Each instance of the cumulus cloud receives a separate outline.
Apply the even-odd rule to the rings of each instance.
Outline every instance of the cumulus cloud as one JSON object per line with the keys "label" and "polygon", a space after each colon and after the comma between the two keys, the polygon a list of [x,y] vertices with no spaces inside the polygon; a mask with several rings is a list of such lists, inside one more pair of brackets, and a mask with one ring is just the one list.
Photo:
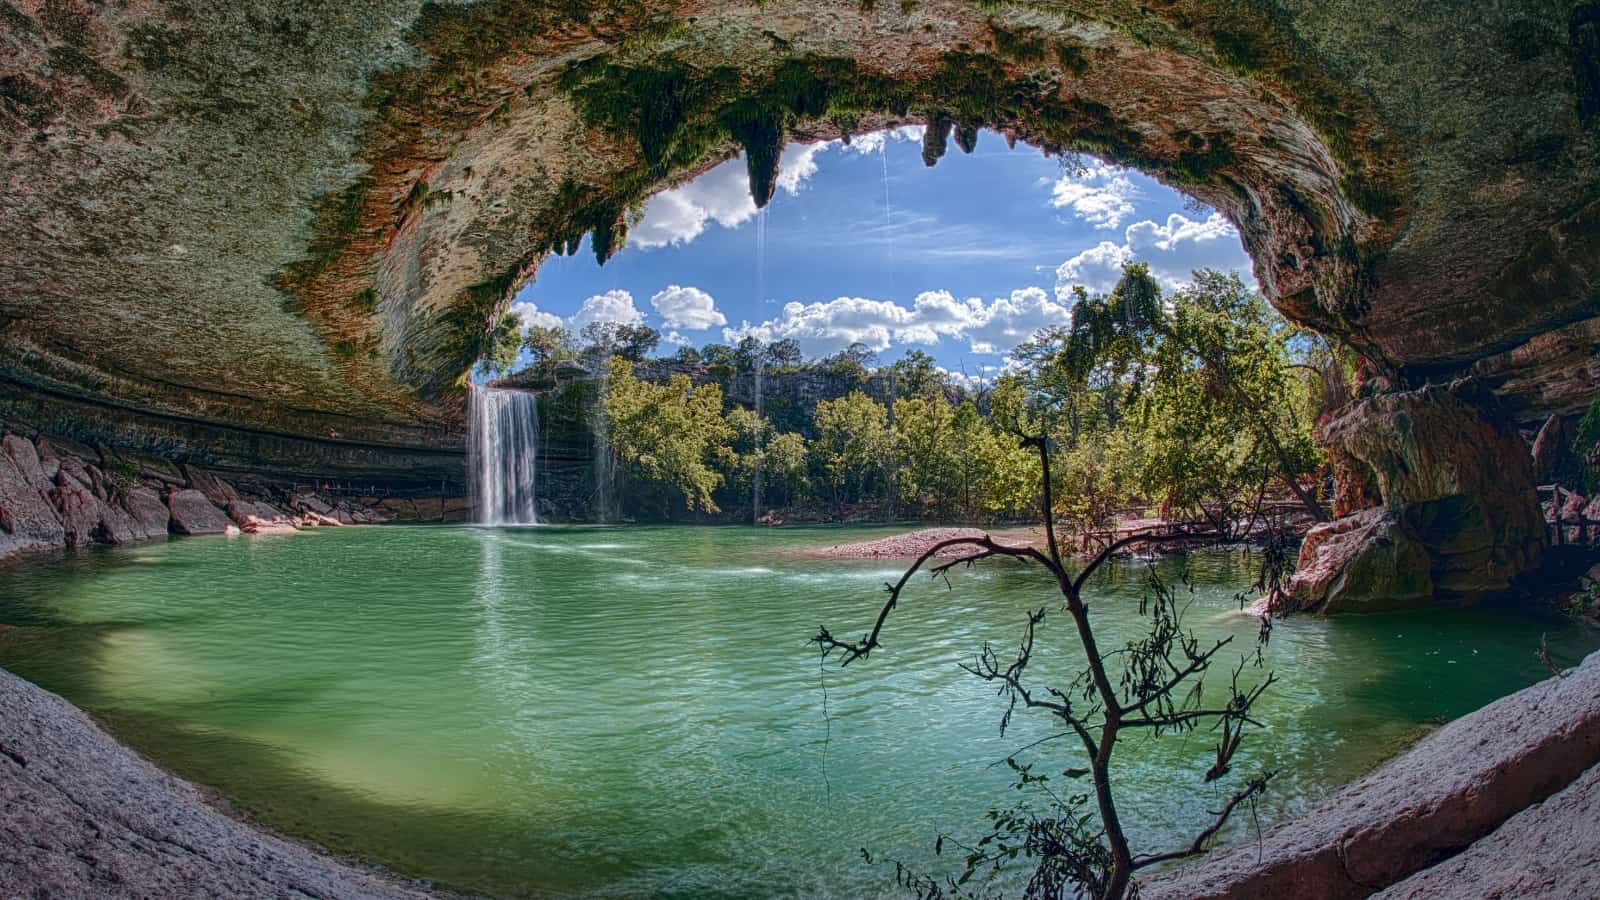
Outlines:
{"label": "cumulus cloud", "polygon": [[562,326],[563,320],[557,315],[537,309],[537,305],[531,302],[522,301],[513,303],[510,308],[510,313],[518,317],[523,331],[536,326],[555,328]]}
{"label": "cumulus cloud", "polygon": [[1213,213],[1203,221],[1196,221],[1174,212],[1163,225],[1148,219],[1127,226],[1122,244],[1104,241],[1079,253],[1057,268],[1057,298],[1066,298],[1074,285],[1081,285],[1093,292],[1109,292],[1120,277],[1122,264],[1132,261],[1148,262],[1152,274],[1167,291],[1191,282],[1193,269],[1202,267],[1240,271],[1248,284],[1252,284],[1250,262],[1240,243],[1238,233],[1221,213]]}
{"label": "cumulus cloud", "polygon": [[1139,192],[1124,169],[1097,163],[1082,174],[1063,174],[1052,186],[1051,206],[1068,210],[1078,217],[1101,229],[1113,229],[1120,226],[1124,218],[1134,214],[1135,207],[1132,201],[1139,196]]}
{"label": "cumulus cloud", "polygon": [[713,298],[704,291],[694,287],[685,287],[673,284],[650,297],[651,305],[669,328],[696,331],[727,324],[726,317],[716,309]]}
{"label": "cumulus cloud", "polygon": [[591,296],[584,300],[578,311],[566,320],[568,328],[575,332],[591,322],[614,322],[626,324],[640,324],[643,320],[643,314],[636,307],[631,293],[626,290],[614,289],[604,293]]}
{"label": "cumulus cloud", "polygon": [[826,302],[786,304],[778,317],[757,324],[743,323],[740,327],[724,329],[724,338],[733,343],[749,334],[767,342],[784,339],[795,339],[807,355],[820,356],[835,352],[858,342],[879,353],[895,343],[935,344],[948,337],[966,341],[973,353],[1005,353],[1042,327],[1067,323],[1069,305],[1052,299],[1045,290],[1029,286],[988,302],[976,297],[960,300],[947,291],[930,291],[917,295],[910,309],[892,301],[845,296]]}

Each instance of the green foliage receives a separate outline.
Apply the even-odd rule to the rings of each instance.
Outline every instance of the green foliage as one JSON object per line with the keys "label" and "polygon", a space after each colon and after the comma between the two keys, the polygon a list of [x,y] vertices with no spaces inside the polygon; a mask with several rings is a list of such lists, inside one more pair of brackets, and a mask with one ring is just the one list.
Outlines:
{"label": "green foliage", "polygon": [[515,315],[506,314],[501,316],[484,340],[479,366],[479,371],[487,376],[500,377],[510,372],[516,361],[517,355],[522,346],[520,331],[520,320]]}
{"label": "green foliage", "polygon": [[579,334],[583,356],[595,359],[604,359],[614,356],[619,356],[632,362],[639,362],[651,354],[659,344],[661,334],[655,329],[647,325],[605,321],[595,321],[584,325]]}
{"label": "green foliage", "polygon": [[614,356],[610,363],[610,378],[604,406],[612,447],[631,477],[667,485],[681,492],[686,509],[715,513],[718,508],[711,495],[724,479],[710,464],[715,452],[731,435],[732,429],[722,414],[722,391],[717,385],[694,386],[686,375],[675,375],[662,386],[636,378],[630,361]]}
{"label": "green foliage", "polygon": [[535,366],[546,366],[575,356],[572,335],[566,329],[551,326],[533,325],[528,328],[523,338],[522,347],[530,352]]}
{"label": "green foliage", "polygon": [[885,407],[857,390],[843,397],[818,403],[815,414],[817,436],[812,445],[812,461],[836,506],[841,507],[847,499],[864,497],[883,477],[884,465],[892,445]]}

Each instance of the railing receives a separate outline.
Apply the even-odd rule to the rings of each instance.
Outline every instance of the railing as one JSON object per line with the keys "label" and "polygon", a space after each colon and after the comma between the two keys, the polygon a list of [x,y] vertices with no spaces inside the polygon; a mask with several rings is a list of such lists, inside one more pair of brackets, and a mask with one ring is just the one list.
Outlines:
{"label": "railing", "polygon": [[1584,515],[1584,509],[1580,508],[1572,515],[1566,515],[1564,508],[1569,497],[1582,497],[1572,490],[1553,484],[1539,486],[1537,490],[1541,498],[1541,515],[1544,509],[1544,496],[1550,496],[1550,511],[1545,520],[1552,545],[1559,546],[1571,545],[1580,546],[1600,546],[1600,520],[1591,519]]}

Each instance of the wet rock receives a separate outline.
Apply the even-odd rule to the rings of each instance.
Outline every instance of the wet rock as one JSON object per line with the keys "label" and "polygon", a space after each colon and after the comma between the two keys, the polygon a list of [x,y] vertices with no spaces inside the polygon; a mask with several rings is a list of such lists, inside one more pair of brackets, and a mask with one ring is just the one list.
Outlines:
{"label": "wet rock", "polygon": [[0,453],[0,560],[18,552],[63,546],[65,538],[64,528],[54,509],[32,479],[18,466],[10,452]]}
{"label": "wet rock", "polygon": [[1367,612],[1424,605],[1432,600],[1434,592],[1427,550],[1399,515],[1380,506],[1311,527],[1303,540],[1297,569],[1286,591],[1286,610],[1322,613]]}
{"label": "wet rock", "polygon": [[221,534],[232,524],[224,511],[211,502],[200,490],[190,488],[170,492],[166,498],[171,517],[172,528],[175,532],[186,535]]}
{"label": "wet rock", "polygon": [[[1361,898],[1397,882],[1484,838],[1514,815],[1561,792],[1600,761],[1600,652],[1559,678],[1550,678],[1441,727],[1406,753],[1346,787],[1307,814],[1269,831],[1258,841],[1251,839],[1143,883],[1146,900],[1237,900]],[[1575,809],[1578,800],[1592,796],[1592,787],[1584,781],[1573,798],[1556,802],[1575,814],[1559,818],[1592,834],[1565,838],[1575,847],[1592,841],[1594,808]],[[1496,895],[1477,882],[1449,877],[1449,869],[1439,872],[1453,889],[1439,897],[1590,896],[1548,893]],[[1499,857],[1508,871],[1520,867],[1522,857]]]}

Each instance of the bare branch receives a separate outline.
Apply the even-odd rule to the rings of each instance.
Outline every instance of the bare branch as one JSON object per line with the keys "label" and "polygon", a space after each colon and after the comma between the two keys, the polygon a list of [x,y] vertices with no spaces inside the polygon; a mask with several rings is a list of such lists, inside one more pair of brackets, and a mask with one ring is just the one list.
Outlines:
{"label": "bare branch", "polygon": [[1269,771],[1248,781],[1246,786],[1235,793],[1217,814],[1213,822],[1199,833],[1188,847],[1178,850],[1136,857],[1133,862],[1135,870],[1162,862],[1192,857],[1207,852],[1206,843],[1220,830],[1237,807],[1242,803],[1263,793],[1269,780],[1276,775],[1276,771]]}

